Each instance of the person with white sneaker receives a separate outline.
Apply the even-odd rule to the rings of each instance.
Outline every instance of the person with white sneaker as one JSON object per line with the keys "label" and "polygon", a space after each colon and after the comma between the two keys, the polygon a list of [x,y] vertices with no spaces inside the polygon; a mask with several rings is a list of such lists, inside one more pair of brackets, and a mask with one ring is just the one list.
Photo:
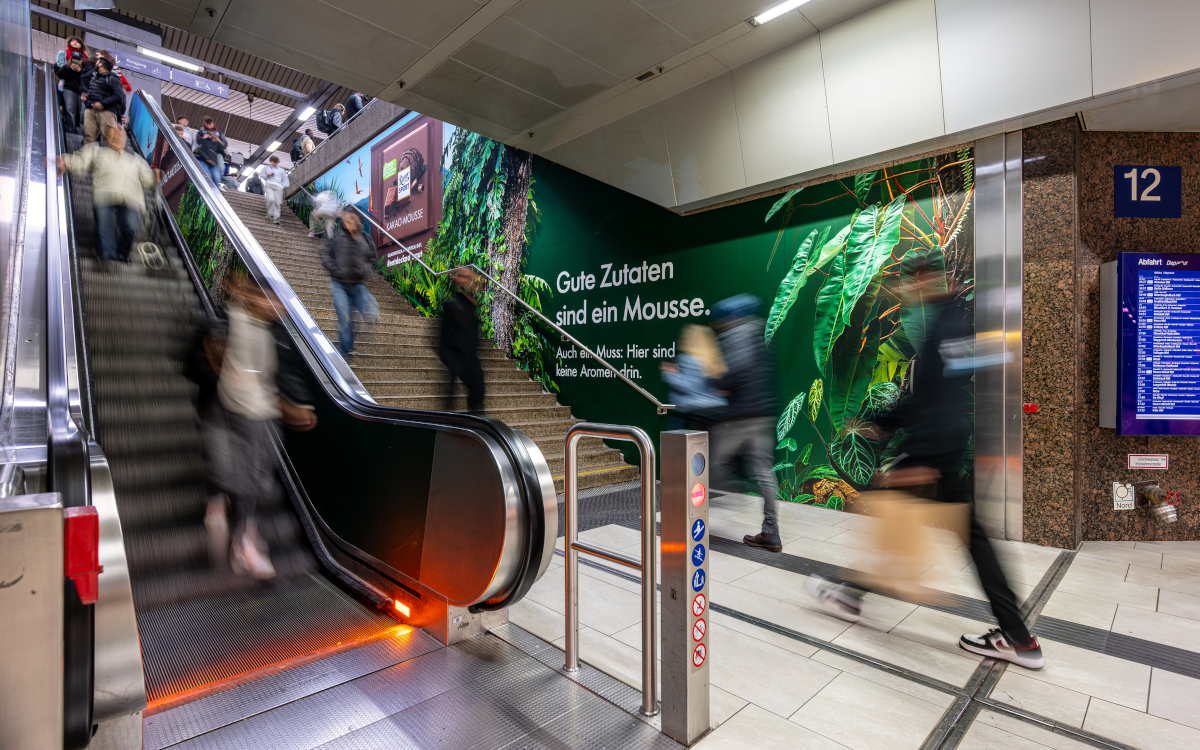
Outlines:
{"label": "person with white sneaker", "polygon": [[[894,411],[877,419],[878,429],[899,434],[895,460],[883,481],[889,488],[901,488],[915,496],[960,503],[970,502],[970,475],[960,473],[972,427],[961,394],[979,365],[974,358],[974,316],[957,290],[948,285],[944,270],[922,260],[901,269],[906,279],[900,289],[906,304],[925,306],[925,319],[934,321],[913,368],[910,392],[901,399]],[[963,634],[958,646],[977,655],[1004,660],[1034,670],[1044,666],[1039,640],[1029,632],[989,540],[972,512],[969,524],[969,545],[974,567],[999,626],[981,635]],[[864,590],[853,582],[833,582],[811,575],[805,586],[831,614],[851,622],[860,620]],[[859,429],[872,430],[868,424]]]}
{"label": "person with white sneaker", "polygon": [[277,155],[272,154],[269,160],[269,164],[262,169],[261,174],[266,205],[267,218],[275,224],[280,224],[280,214],[283,192],[288,183],[288,174],[283,168],[279,166],[280,160]]}

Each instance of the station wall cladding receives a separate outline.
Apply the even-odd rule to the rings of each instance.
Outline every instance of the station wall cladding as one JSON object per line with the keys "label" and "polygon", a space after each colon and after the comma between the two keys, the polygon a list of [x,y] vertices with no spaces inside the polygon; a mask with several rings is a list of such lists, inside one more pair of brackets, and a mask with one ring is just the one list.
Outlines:
{"label": "station wall cladding", "polygon": [[[685,325],[709,325],[712,305],[735,294],[750,293],[761,298],[777,374],[779,406],[777,476],[786,499],[843,507],[856,497],[829,466],[836,461],[851,478],[865,482],[890,449],[861,435],[857,423],[892,408],[908,386],[908,366],[924,341],[926,321],[918,299],[903,299],[898,286],[919,258],[945,270],[956,293],[973,305],[973,150],[965,149],[858,174],[684,217],[539,157],[535,159],[533,193],[539,212],[530,221],[527,273],[546,279],[551,293],[542,293],[544,313],[663,402],[669,393],[660,376],[660,363],[676,357],[678,336]],[[552,340],[546,367],[576,416],[592,421],[638,425],[654,435],[669,426],[650,402],[567,341]],[[962,472],[973,466],[973,448],[968,445]],[[954,395],[973,404],[972,391]]]}

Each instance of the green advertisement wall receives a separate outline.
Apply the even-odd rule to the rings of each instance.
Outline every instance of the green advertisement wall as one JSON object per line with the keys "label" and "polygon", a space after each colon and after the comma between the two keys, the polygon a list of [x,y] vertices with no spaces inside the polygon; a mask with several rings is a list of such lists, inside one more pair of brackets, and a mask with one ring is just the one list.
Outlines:
{"label": "green advertisement wall", "polygon": [[[535,160],[533,193],[539,210],[530,227],[527,273],[546,279],[552,292],[542,294],[545,314],[661,400],[667,401],[667,389],[659,374],[660,363],[675,356],[675,342],[683,324],[708,323],[711,306],[725,297],[748,292],[764,300],[763,317],[776,308],[768,324],[777,371],[780,420],[777,476],[788,499],[841,505],[832,487],[816,487],[824,479],[838,480],[829,467],[831,457],[862,484],[887,455],[887,447],[857,434],[857,420],[891,407],[907,386],[907,370],[928,325],[920,299],[905,299],[899,288],[907,269],[921,257],[945,269],[956,294],[973,299],[973,154],[964,150],[683,217],[539,157]],[[657,415],[653,404],[568,343],[551,340],[555,361],[547,363],[563,402],[579,417],[590,421],[638,425],[654,435],[668,427],[667,417]],[[968,448],[963,471],[967,471],[973,455]],[[626,450],[627,460],[636,460],[636,451]],[[837,339],[831,347],[816,343]],[[971,392],[955,395],[971,401]]]}

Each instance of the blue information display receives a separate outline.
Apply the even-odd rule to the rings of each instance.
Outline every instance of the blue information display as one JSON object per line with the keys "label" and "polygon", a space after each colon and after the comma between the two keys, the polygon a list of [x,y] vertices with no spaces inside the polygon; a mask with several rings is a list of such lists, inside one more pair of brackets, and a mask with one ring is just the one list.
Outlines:
{"label": "blue information display", "polygon": [[1119,260],[1120,310],[1119,360],[1120,364],[1120,433],[1128,435],[1200,435],[1200,256],[1122,253]]}

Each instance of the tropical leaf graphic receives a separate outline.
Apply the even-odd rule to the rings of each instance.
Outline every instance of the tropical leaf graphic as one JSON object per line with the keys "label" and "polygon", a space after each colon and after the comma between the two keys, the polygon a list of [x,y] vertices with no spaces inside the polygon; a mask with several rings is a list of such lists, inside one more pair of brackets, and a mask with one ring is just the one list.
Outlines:
{"label": "tropical leaf graphic", "polygon": [[877,171],[868,172],[860,174],[855,177],[855,184],[854,193],[860,204],[865,204],[870,190],[874,183],[874,179]]}
{"label": "tropical leaf graphic", "polygon": [[831,445],[831,452],[841,468],[854,483],[863,486],[869,483],[876,468],[878,456],[878,449],[876,444],[862,435],[857,430],[851,430]]}
{"label": "tropical leaf graphic", "polygon": [[800,393],[788,404],[777,423],[777,439],[782,441],[792,428],[797,418],[802,412],[807,393]]}
{"label": "tropical leaf graphic", "polygon": [[907,196],[902,194],[890,203],[883,211],[883,218],[879,222],[879,206],[872,206],[862,212],[854,223],[847,242],[845,278],[842,291],[844,311],[852,311],[858,301],[890,255],[899,240],[900,225]]}
{"label": "tropical leaf graphic", "polygon": [[877,299],[882,280],[882,273],[877,273],[859,300],[847,324],[847,331],[835,344],[830,356],[828,371],[830,386],[829,411],[835,430],[840,431],[843,426],[859,414],[873,375],[880,340],[881,322],[877,313]]}
{"label": "tropical leaf graphic", "polygon": [[806,278],[805,270],[807,265],[808,257],[816,239],[818,231],[814,229],[802,243],[795,257],[792,267],[781,282],[774,302],[769,312],[765,328],[765,341],[769,343],[795,302]]}
{"label": "tropical leaf graphic", "polygon": [[823,382],[819,377],[812,382],[808,396],[810,422],[811,421],[815,423],[818,415],[823,397]]}
{"label": "tropical leaf graphic", "polygon": [[764,218],[764,223],[768,221],[792,199],[796,195],[804,188],[797,188],[786,193],[773,205]]}
{"label": "tropical leaf graphic", "polygon": [[[947,288],[943,280],[933,286],[915,293],[907,294],[899,313],[901,324],[915,354],[921,354],[929,332],[936,322],[940,306],[928,304],[929,296],[944,294]],[[928,251],[910,250],[902,259],[900,272],[902,281],[906,281],[912,278],[914,268],[927,262],[929,270],[945,272],[945,259],[941,250],[936,248]]]}
{"label": "tropical leaf graphic", "polygon": [[782,462],[774,465],[772,469],[773,472],[778,472],[788,468],[792,468],[796,465],[794,462]]}
{"label": "tropical leaf graphic", "polygon": [[802,465],[807,466],[809,463],[813,445],[812,443],[809,443],[802,452],[798,462]]}
{"label": "tropical leaf graphic", "polygon": [[816,243],[821,248],[819,254],[810,254],[808,264],[805,271],[805,281],[810,276],[825,267],[831,259],[845,248],[847,238],[854,222],[850,222],[832,240],[826,241],[829,226]]}
{"label": "tropical leaf graphic", "polygon": [[798,447],[796,442],[793,438],[789,438],[780,441],[775,450],[786,449],[789,451],[795,451]]}
{"label": "tropical leaf graphic", "polygon": [[823,375],[827,375],[827,360],[834,344],[844,329],[846,321],[843,312],[843,289],[845,278],[846,254],[839,254],[830,267],[829,275],[817,296],[816,315],[814,330],[814,355],[818,368]]}
{"label": "tropical leaf graphic", "polygon": [[874,383],[869,386],[860,414],[863,419],[873,422],[883,415],[891,411],[897,404],[900,392],[899,386],[893,382],[886,382]]}

